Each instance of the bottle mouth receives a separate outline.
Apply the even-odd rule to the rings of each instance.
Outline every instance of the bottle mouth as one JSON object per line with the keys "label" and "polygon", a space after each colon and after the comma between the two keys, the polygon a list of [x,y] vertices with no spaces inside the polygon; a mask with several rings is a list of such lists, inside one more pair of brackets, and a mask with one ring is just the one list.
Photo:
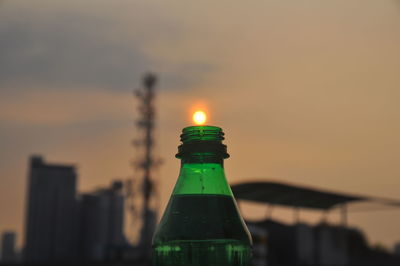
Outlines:
{"label": "bottle mouth", "polygon": [[222,142],[223,139],[224,141],[224,133],[220,127],[212,126],[188,126],[190,127],[186,127],[182,130],[182,134],[180,136],[181,140],[183,143],[187,143],[193,141],[218,141]]}
{"label": "bottle mouth", "polygon": [[224,133],[220,127],[212,126],[190,126],[184,128],[180,137],[182,144],[178,148],[178,153],[175,157],[180,158],[194,156],[206,155],[210,156],[216,156],[224,158],[228,158],[229,156],[226,145],[222,144],[222,142],[225,138],[224,137]]}

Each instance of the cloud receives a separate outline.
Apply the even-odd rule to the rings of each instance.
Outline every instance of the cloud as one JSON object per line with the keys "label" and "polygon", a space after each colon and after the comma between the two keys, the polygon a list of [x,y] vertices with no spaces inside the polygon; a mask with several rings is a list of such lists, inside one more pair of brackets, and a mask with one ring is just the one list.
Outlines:
{"label": "cloud", "polygon": [[38,21],[31,17],[21,19],[18,15],[8,16],[0,22],[0,87],[19,87],[23,86],[36,87],[70,88],[79,87],[96,87],[114,89],[124,89],[131,86],[137,78],[134,73],[139,73],[149,68],[150,60],[140,51],[140,47],[134,43],[117,40],[107,33],[114,26],[103,22],[95,18],[86,18],[73,13],[56,18],[52,17]]}
{"label": "cloud", "polygon": [[[38,7],[31,6],[30,10],[22,5],[7,2],[0,18],[0,87],[2,91],[7,89],[22,90],[30,88],[78,90],[82,88],[89,89],[104,89],[118,91],[127,91],[137,84],[142,74],[149,70],[161,73],[165,88],[186,88],[194,84],[201,83],[210,72],[214,70],[212,64],[189,59],[179,62],[167,59],[154,51],[149,51],[147,43],[157,41],[161,45],[166,39],[170,44],[171,38],[178,40],[181,33],[179,26],[175,26],[174,21],[167,18],[159,18],[156,25],[144,25],[136,20],[126,21],[127,14],[122,14],[122,19],[118,16],[118,12],[108,11],[114,7],[106,4],[96,5],[65,5],[49,3],[43,7],[44,11],[39,11]],[[136,12],[146,11],[147,6],[142,6]],[[142,29],[149,27],[150,34]],[[178,51],[166,51],[173,54]]]}

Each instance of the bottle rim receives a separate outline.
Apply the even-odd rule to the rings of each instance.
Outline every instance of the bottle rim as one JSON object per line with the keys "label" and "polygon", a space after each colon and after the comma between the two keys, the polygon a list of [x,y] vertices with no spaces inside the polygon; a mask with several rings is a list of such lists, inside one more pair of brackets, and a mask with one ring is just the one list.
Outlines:
{"label": "bottle rim", "polygon": [[222,129],[222,128],[215,126],[211,126],[205,125],[207,126],[192,126],[186,127],[182,130],[182,134],[180,136],[180,140],[184,143],[190,142],[193,141],[218,141],[223,142],[221,141],[225,139],[224,136],[225,135]]}

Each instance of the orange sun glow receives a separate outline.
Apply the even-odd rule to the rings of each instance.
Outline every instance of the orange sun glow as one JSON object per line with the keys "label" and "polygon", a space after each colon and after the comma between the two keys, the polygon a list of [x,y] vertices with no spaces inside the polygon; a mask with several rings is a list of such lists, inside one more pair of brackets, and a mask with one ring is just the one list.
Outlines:
{"label": "orange sun glow", "polygon": [[206,113],[203,111],[196,111],[193,115],[193,120],[196,125],[202,125],[206,122],[207,118]]}

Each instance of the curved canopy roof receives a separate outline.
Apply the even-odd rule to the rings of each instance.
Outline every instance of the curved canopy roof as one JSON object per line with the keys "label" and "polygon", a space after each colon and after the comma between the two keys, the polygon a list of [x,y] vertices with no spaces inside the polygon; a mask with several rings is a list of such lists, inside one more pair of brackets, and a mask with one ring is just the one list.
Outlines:
{"label": "curved canopy roof", "polygon": [[250,182],[233,185],[231,187],[236,199],[243,200],[294,207],[319,209],[326,210],[331,208],[337,205],[355,201],[372,200],[372,198],[356,196],[348,194],[329,192],[314,189],[306,187],[296,186],[275,182],[265,182]]}

